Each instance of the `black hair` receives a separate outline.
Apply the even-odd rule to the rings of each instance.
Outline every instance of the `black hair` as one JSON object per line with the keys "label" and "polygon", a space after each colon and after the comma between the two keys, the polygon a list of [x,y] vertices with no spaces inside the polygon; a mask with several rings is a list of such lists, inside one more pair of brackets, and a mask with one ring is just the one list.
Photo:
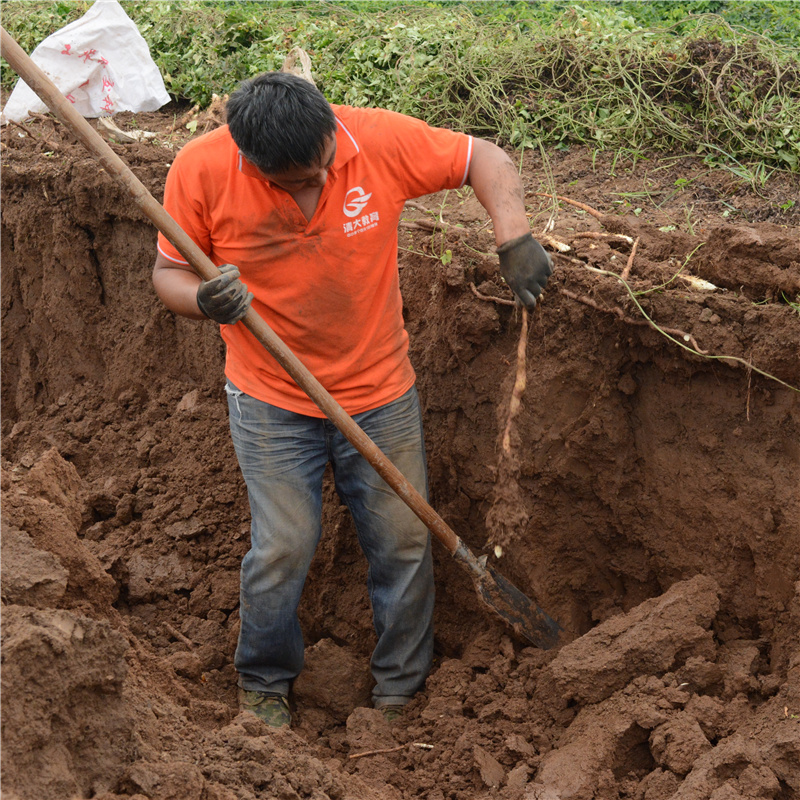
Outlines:
{"label": "black hair", "polygon": [[324,96],[310,81],[291,73],[271,72],[242,82],[239,87],[230,97],[226,106],[228,126],[233,139],[246,159],[267,174],[279,173],[295,167],[312,167],[320,163],[324,155],[327,142],[336,131],[336,120],[330,105]]}

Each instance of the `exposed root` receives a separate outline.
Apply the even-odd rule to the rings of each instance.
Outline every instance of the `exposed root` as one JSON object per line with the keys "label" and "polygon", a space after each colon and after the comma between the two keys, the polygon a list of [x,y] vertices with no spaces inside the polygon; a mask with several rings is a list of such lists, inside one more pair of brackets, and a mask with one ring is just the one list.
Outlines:
{"label": "exposed root", "polygon": [[399,223],[398,227],[402,228],[423,230],[429,232],[443,231],[448,230],[450,226],[446,223],[439,220],[435,220],[421,219],[423,220],[403,221]]}
{"label": "exposed root", "polygon": [[479,292],[474,283],[470,283],[469,285],[472,292],[477,298],[483,301],[492,302],[503,305],[516,306],[516,301],[485,295]]}
{"label": "exposed root", "polygon": [[27,136],[31,135],[30,131],[26,129],[26,127],[19,122],[9,118],[8,122],[12,125],[24,132],[24,135]]}
{"label": "exposed root", "polygon": [[517,349],[517,358],[515,380],[511,395],[506,421],[501,440],[501,450],[499,455],[492,497],[492,506],[486,516],[486,525],[489,533],[488,544],[493,545],[495,558],[501,558],[505,549],[514,541],[519,532],[525,528],[533,510],[519,483],[520,472],[519,461],[511,447],[511,435],[515,418],[520,410],[522,398],[527,385],[527,344],[529,324],[529,316],[527,310],[523,308],[521,329]]}
{"label": "exposed root", "polygon": [[650,327],[659,332],[663,332],[682,339],[690,343],[697,352],[702,355],[708,355],[709,351],[702,350],[693,336],[679,329],[660,326],[656,326],[647,320],[641,319],[635,319],[627,315],[621,308],[617,307],[610,308],[601,305],[594,300],[584,295],[578,295],[564,288],[560,288],[559,292],[570,299],[580,302],[597,310],[613,314],[620,318],[626,324],[643,327]]}
{"label": "exposed root", "polygon": [[572,248],[567,244],[558,240],[547,234],[541,234],[536,237],[542,244],[546,244],[561,253],[571,252]]}
{"label": "exposed root", "polygon": [[51,113],[45,113],[29,110],[28,114],[30,118],[35,119],[52,122],[52,123],[63,124],[60,119]]}
{"label": "exposed root", "polygon": [[608,241],[617,241],[624,242],[628,244],[633,244],[634,241],[631,237],[624,234],[620,234],[592,231],[587,231],[583,232],[578,232],[572,235],[573,240],[582,238],[603,240]]}
{"label": "exposed root", "polygon": [[511,448],[510,441],[510,436],[513,420],[521,406],[521,399],[526,387],[526,368],[527,360],[526,356],[528,327],[528,312],[523,307],[521,331],[517,349],[517,363],[515,383],[512,392],[507,420],[502,440],[502,448],[505,453],[510,453]]}
{"label": "exposed root", "polygon": [[212,94],[212,101],[207,109],[200,115],[204,124],[203,133],[221,126],[226,123],[226,114],[225,107],[228,101],[229,95],[220,96],[216,94]]}
{"label": "exposed root", "polygon": [[[621,274],[594,267],[554,246],[554,256],[589,272],[613,278],[623,284],[642,315],[642,319],[634,319],[619,307],[604,307],[588,296],[576,294],[560,287],[559,292],[568,298],[604,312],[613,314],[628,325],[651,328],[682,348],[698,356],[722,361],[730,366],[741,364],[748,370],[748,382],[752,381],[750,373],[755,372],[796,392],[800,392],[800,388],[792,385],[771,374],[757,368],[750,361],[735,356],[717,355],[701,348],[694,336],[680,329],[662,326],[650,318],[641,306],[636,295],[628,283],[640,239],[635,239],[619,234],[609,234],[598,232],[581,232],[574,235],[573,239],[582,238],[624,241],[632,244],[627,263]],[[562,196],[539,192],[537,196],[554,198],[582,209],[600,220],[605,216],[589,206]],[[693,276],[679,276],[696,288],[705,291],[719,290],[716,286]],[[480,300],[506,305],[515,305],[514,301],[483,295],[470,283],[471,292]],[[506,448],[510,428],[507,424],[503,440],[504,451],[510,456]],[[498,476],[509,471],[503,467],[505,459],[501,458],[498,467]],[[494,508],[487,517],[487,525],[491,531],[496,526],[489,524]],[[497,541],[494,532],[489,539]]]}
{"label": "exposed root", "polygon": [[406,748],[409,745],[405,744],[390,748],[382,748],[348,755],[349,760],[368,756],[398,752]]}
{"label": "exposed root", "polygon": [[200,110],[200,106],[196,103],[192,108],[175,121],[169,130],[169,133],[173,133],[178,130],[183,128],[186,124],[190,122]]}
{"label": "exposed root", "polygon": [[416,742],[411,742],[391,748],[382,748],[349,755],[348,758],[353,759],[369,756],[397,752],[405,749],[408,747],[413,747],[421,749],[429,750],[433,749],[434,745]]}
{"label": "exposed root", "polygon": [[428,214],[436,213],[421,203],[417,201],[413,200],[406,200],[405,206],[421,211]]}
{"label": "exposed root", "polygon": [[312,66],[310,58],[306,52],[300,47],[294,47],[284,61],[280,71],[286,73],[291,73],[303,78],[316,87],[312,74]]}
{"label": "exposed root", "polygon": [[558,200],[583,210],[598,219],[602,219],[605,215],[604,215],[595,209],[583,203],[558,195],[541,192],[537,192],[535,195]]}
{"label": "exposed root", "polygon": [[639,242],[639,237],[637,237],[633,243],[626,265],[621,275],[622,281],[627,281],[629,276],[632,269],[633,264],[636,252]]}
{"label": "exposed root", "polygon": [[191,649],[194,649],[194,643],[190,638],[186,636],[169,623],[165,622],[162,625],[169,635],[181,642]]}
{"label": "exposed root", "polygon": [[[25,133],[25,135],[30,136],[33,138],[37,138],[52,151],[58,150],[58,145],[43,136],[39,137],[34,137],[30,130],[28,129],[22,124],[14,120],[10,119],[7,121]],[[36,115],[39,117],[46,118],[42,115]]]}

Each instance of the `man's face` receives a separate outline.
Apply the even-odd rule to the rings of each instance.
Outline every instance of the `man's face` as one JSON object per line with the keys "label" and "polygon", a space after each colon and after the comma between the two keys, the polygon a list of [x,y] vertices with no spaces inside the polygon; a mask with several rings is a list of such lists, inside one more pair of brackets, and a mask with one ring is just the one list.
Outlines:
{"label": "man's face", "polygon": [[307,167],[296,167],[277,173],[263,174],[270,183],[291,194],[314,188],[322,188],[327,181],[328,171],[334,162],[336,153],[336,136],[331,136],[326,142],[322,158],[318,164]]}

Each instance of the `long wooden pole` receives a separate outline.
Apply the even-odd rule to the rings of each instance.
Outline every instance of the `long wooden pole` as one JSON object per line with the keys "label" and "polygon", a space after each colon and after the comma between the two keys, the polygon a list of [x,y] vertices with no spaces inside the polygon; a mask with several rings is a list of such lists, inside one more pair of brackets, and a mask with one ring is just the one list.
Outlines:
{"label": "long wooden pole", "polygon": [[[51,80],[30,58],[4,28],[0,27],[0,42],[3,56],[19,75],[94,156],[107,172],[121,184],[139,208],[179,251],[203,280],[209,280],[220,274],[216,266],[155,199],[148,190],[98,133],[64,96]],[[453,554],[459,546],[459,538],[453,531],[285,344],[251,306],[242,322],[342,433]]]}

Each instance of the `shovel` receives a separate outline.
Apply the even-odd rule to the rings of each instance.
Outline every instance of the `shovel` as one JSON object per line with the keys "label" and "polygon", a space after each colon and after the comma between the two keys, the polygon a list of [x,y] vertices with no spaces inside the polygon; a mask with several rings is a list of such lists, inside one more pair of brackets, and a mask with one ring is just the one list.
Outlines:
{"label": "shovel", "polygon": [[[448,550],[455,560],[467,570],[479,596],[486,606],[522,639],[540,648],[547,649],[557,644],[561,627],[517,588],[474,555],[454,532],[265,322],[251,307],[241,321],[337,428]],[[0,42],[3,56],[15,71],[91,153],[103,167],[130,195],[139,208],[179,251],[203,280],[209,280],[219,275],[219,270],[155,199],[127,166],[5,30],[0,26]]]}

